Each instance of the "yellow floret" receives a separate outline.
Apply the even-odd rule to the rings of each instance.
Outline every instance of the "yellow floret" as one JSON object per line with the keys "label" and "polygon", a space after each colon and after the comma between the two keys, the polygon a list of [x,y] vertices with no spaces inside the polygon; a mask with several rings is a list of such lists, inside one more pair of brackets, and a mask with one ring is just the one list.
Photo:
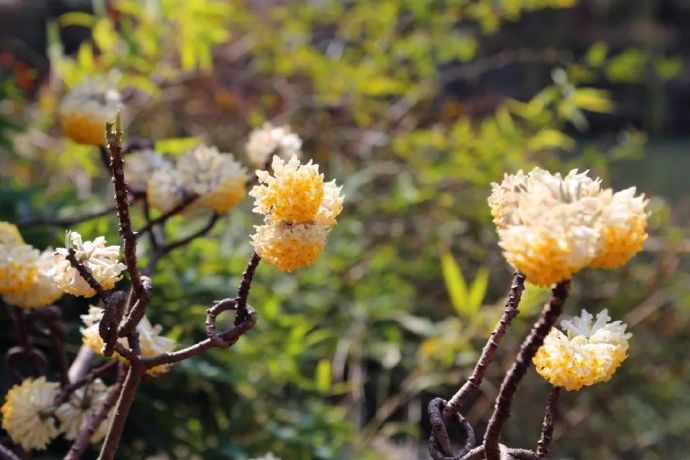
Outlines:
{"label": "yellow floret", "polygon": [[6,222],[0,222],[0,245],[13,245],[23,244],[24,241],[17,227],[13,224]]}
{"label": "yellow floret", "polygon": [[254,211],[262,214],[269,215],[274,219],[298,224],[311,222],[316,215],[321,205],[324,195],[324,184],[323,175],[318,173],[318,165],[314,165],[310,162],[305,165],[301,165],[295,156],[286,164],[278,156],[274,156],[272,165],[274,176],[265,171],[256,171],[260,182],[264,184],[255,186],[249,194],[256,199]]}
{"label": "yellow floret", "polygon": [[256,232],[252,237],[252,243],[257,253],[265,262],[282,270],[288,272],[311,265],[317,260],[325,245],[328,229],[320,224],[300,224],[294,225],[270,221],[266,225],[256,226]]}
{"label": "yellow floret", "polygon": [[590,266],[594,268],[617,268],[623,265],[634,255],[641,250],[643,245],[647,238],[646,230],[646,219],[639,217],[635,217],[633,222],[629,223],[628,228],[624,229],[616,227],[607,227],[602,229],[600,235],[600,249]]}
{"label": "yellow floret", "polygon": [[219,214],[227,212],[234,208],[244,197],[246,188],[246,177],[242,176],[241,180],[234,182],[225,182],[221,184],[218,190],[212,193],[202,196],[200,200],[202,204]]}
{"label": "yellow floret", "polygon": [[21,244],[19,245],[3,245],[0,255],[0,294],[15,294],[25,290],[30,287],[37,277],[39,272],[38,265],[39,255],[38,251],[29,245]]}

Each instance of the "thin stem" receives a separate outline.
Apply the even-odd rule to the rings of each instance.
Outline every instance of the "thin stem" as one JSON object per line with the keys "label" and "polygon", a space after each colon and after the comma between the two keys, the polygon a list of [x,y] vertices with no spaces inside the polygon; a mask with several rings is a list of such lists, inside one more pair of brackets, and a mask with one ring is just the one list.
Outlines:
{"label": "thin stem", "polygon": [[82,215],[63,218],[58,218],[38,217],[17,223],[17,227],[21,228],[44,225],[49,226],[66,227],[99,217],[109,215],[115,212],[116,208],[113,206],[105,209],[92,212]]}
{"label": "thin stem", "polygon": [[243,322],[247,313],[247,301],[252,281],[256,270],[261,258],[256,252],[253,252],[247,265],[243,273],[241,282],[237,292],[237,311],[235,319],[235,324],[236,326]]}
{"label": "thin stem", "polygon": [[64,387],[58,402],[58,405],[67,401],[73,392],[87,384],[104,375],[116,367],[117,367],[118,361],[112,360],[107,363],[93,369],[83,377]]}
{"label": "thin stem", "polygon": [[98,459],[101,460],[113,460],[115,456],[129,412],[133,403],[138,388],[147,369],[139,363],[132,363],[127,372],[123,386],[118,398],[114,417],[103,444]]}
{"label": "thin stem", "polygon": [[130,217],[128,195],[124,172],[124,166],[122,150],[122,133],[120,126],[119,119],[120,115],[118,114],[114,124],[108,122],[106,132],[107,148],[110,155],[110,166],[112,174],[115,194],[114,196],[120,225],[119,230],[121,236],[124,242],[124,259],[132,284],[133,291],[135,295],[134,300],[138,300],[143,290],[143,286],[137,266],[136,247],[136,237],[133,231]]}
{"label": "thin stem", "polygon": [[525,276],[519,272],[515,271],[510,291],[506,302],[503,313],[489,339],[483,349],[480,357],[471,375],[464,385],[458,390],[448,402],[443,411],[444,417],[447,421],[454,414],[459,412],[460,409],[470,396],[476,392],[483,380],[487,368],[492,361],[499,344],[507,329],[512,321],[519,313],[518,307],[524,290]]}
{"label": "thin stem", "polygon": [[0,459],[5,460],[22,460],[18,456],[14,454],[11,450],[4,446],[4,445],[0,444]]}
{"label": "thin stem", "polygon": [[197,199],[197,195],[186,195],[181,202],[171,209],[164,213],[153,219],[148,221],[143,227],[136,232],[136,237],[139,237],[147,232],[152,231],[153,227],[157,225],[166,222],[170,218],[179,213],[189,206],[193,202]]}
{"label": "thin stem", "polygon": [[162,256],[173,250],[186,245],[195,239],[199,237],[204,235],[210,231],[219,219],[220,217],[219,215],[214,213],[203,227],[195,232],[179,240],[173,242],[166,245],[161,248]]}
{"label": "thin stem", "polygon": [[540,439],[538,440],[536,453],[539,458],[545,458],[548,454],[553,435],[554,428],[556,419],[557,405],[561,389],[561,387],[553,386],[548,398],[543,421]]}
{"label": "thin stem", "polygon": [[122,388],[124,376],[124,373],[118,380],[115,386],[108,395],[102,406],[99,410],[88,423],[86,427],[80,431],[76,439],[64,459],[65,460],[78,460],[83,454],[88,447],[95,432],[105,419],[117,400]]}
{"label": "thin stem", "polygon": [[543,343],[544,339],[553,326],[560,315],[570,287],[570,281],[565,281],[557,284],[552,290],[550,302],[545,305],[539,318],[533,326],[529,334],[522,344],[513,364],[505,376],[495,402],[494,411],[488,424],[484,441],[486,460],[500,460],[499,441],[501,431],[504,424],[510,415],[512,401],[520,383],[525,375],[533,357]]}
{"label": "thin stem", "polygon": [[105,303],[108,296],[108,293],[93,276],[91,272],[79,261],[77,259],[75,250],[69,247],[68,253],[65,257],[70,263],[79,273],[80,275],[99,296]]}

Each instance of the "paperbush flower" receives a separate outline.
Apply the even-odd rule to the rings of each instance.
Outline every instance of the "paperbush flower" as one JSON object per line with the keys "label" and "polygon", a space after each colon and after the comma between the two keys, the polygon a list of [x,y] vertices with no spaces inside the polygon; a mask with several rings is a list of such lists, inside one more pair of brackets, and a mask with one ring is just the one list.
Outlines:
{"label": "paperbush flower", "polygon": [[316,261],[325,246],[328,228],[318,223],[292,224],[279,221],[269,221],[268,223],[256,227],[256,232],[252,237],[251,242],[257,253],[266,262],[284,271],[291,272],[297,269],[311,265]]}
{"label": "paperbush flower", "polygon": [[172,167],[171,163],[164,158],[163,155],[151,149],[145,149],[128,154],[124,163],[124,170],[128,188],[135,191],[146,191],[148,179],[157,171],[163,169],[168,169]]}
{"label": "paperbush flower", "polygon": [[572,390],[610,380],[616,370],[627,357],[628,343],[631,334],[625,332],[627,326],[620,321],[611,322],[606,309],[597,314],[596,321],[592,325],[592,315],[582,309],[581,315],[569,321],[561,321],[561,327],[566,331],[567,335],[554,327],[547,336],[542,347],[538,350],[533,359],[537,372],[553,385]]}
{"label": "paperbush flower", "polygon": [[295,134],[291,130],[290,126],[284,126],[276,127],[269,123],[265,123],[262,128],[253,130],[246,144],[245,149],[248,157],[251,163],[260,169],[264,169],[267,163],[274,154],[285,160],[295,157],[299,159],[301,155],[302,140]]}
{"label": "paperbush flower", "polygon": [[229,211],[244,197],[247,178],[246,170],[237,162],[231,154],[222,154],[214,147],[202,145],[184,155],[179,161],[177,165],[183,188],[194,193],[199,196],[199,203],[218,213],[223,213]]}
{"label": "paperbush flower", "polygon": [[501,184],[492,183],[492,193],[488,201],[506,259],[526,276],[529,281],[538,285],[549,285],[569,278],[578,271],[588,266],[606,268],[620,266],[640,250],[645,239],[646,217],[644,209],[647,203],[643,196],[636,197],[634,188],[615,193],[609,189],[601,190],[601,180],[591,178],[574,170],[564,177],[536,168],[526,175],[521,171],[514,175],[506,175]]}
{"label": "paperbush flower", "polygon": [[183,201],[185,194],[182,184],[182,180],[179,171],[171,167],[165,167],[153,173],[148,180],[146,189],[147,197],[150,205],[154,208],[162,212],[166,212],[172,209]]}
{"label": "paperbush flower", "polygon": [[[75,252],[75,256],[91,273],[104,289],[110,289],[114,287],[115,283],[121,279],[121,272],[127,267],[118,261],[120,248],[118,245],[106,246],[106,239],[101,236],[91,241],[83,242],[80,234],[76,232],[69,232],[68,239]],[[53,267],[48,273],[62,290],[75,296],[92,297],[96,293],[81,276],[65,257],[68,253],[68,248],[58,248],[53,255]]]}
{"label": "paperbush flower", "polygon": [[0,221],[0,246],[5,245],[14,245],[23,244],[24,241],[17,227],[13,224],[6,222]]}
{"label": "paperbush flower", "polygon": [[103,145],[105,141],[105,123],[115,118],[116,114],[122,103],[122,99],[119,93],[107,79],[102,77],[97,77],[86,79],[72,89],[61,102],[60,109],[60,119],[65,135],[77,143],[89,145]]}
{"label": "paperbush flower", "polygon": [[29,288],[36,279],[39,273],[38,265],[39,259],[39,252],[31,246],[26,244],[2,244],[0,247],[0,294],[5,295],[11,295],[24,291]]}
{"label": "paperbush flower", "polygon": [[63,290],[58,286],[49,273],[53,267],[53,251],[47,248],[40,256],[36,264],[38,272],[32,281],[28,284],[24,290],[19,291],[9,294],[3,296],[8,303],[25,308],[35,308],[48,305],[59,299],[63,294]]}
{"label": "paperbush flower", "polygon": [[[96,379],[91,383],[78,389],[73,392],[68,401],[60,405],[55,412],[60,424],[60,431],[64,434],[66,439],[71,440],[76,439],[80,432],[85,429],[89,422],[101,409],[107,398],[110,388],[105,385],[101,379]],[[103,421],[98,427],[91,438],[91,442],[95,443],[104,438],[111,423],[114,415],[114,406]]]}
{"label": "paperbush flower", "polygon": [[327,235],[343,208],[343,197],[340,192],[341,188],[332,181],[324,184],[323,175],[318,173],[318,166],[310,163],[301,166],[294,156],[287,164],[275,155],[273,161],[274,177],[265,171],[257,171],[259,181],[266,185],[256,185],[249,194],[256,198],[254,211],[264,214],[264,225],[256,226],[256,232],[252,237],[252,244],[257,254],[269,264],[288,272],[313,264],[323,250]]}
{"label": "paperbush flower", "polygon": [[[173,351],[176,346],[176,342],[172,339],[160,335],[163,328],[159,325],[153,326],[145,316],[138,324],[136,329],[139,334],[139,338],[142,354],[146,359],[164,353]],[[99,333],[98,327],[103,315],[104,309],[91,305],[87,315],[80,315],[84,325],[80,330],[82,337],[83,343],[102,356],[104,343]],[[168,370],[169,365],[160,365],[147,370],[148,375],[157,375]],[[113,357],[123,362],[128,363],[127,359],[114,352]],[[128,342],[126,338],[120,338],[119,341],[123,346],[127,346]]]}
{"label": "paperbush flower", "polygon": [[2,427],[9,435],[13,442],[22,446],[24,450],[44,449],[50,441],[58,435],[59,431],[55,425],[53,415],[55,410],[54,402],[59,390],[59,384],[46,381],[45,376],[37,379],[26,379],[21,384],[13,386],[5,397],[5,401],[0,411],[2,415]]}
{"label": "paperbush flower", "polygon": [[316,215],[321,205],[324,195],[324,185],[323,174],[319,174],[318,166],[310,161],[305,165],[301,165],[295,156],[289,162],[285,162],[277,156],[274,156],[272,164],[273,176],[266,171],[256,170],[259,182],[266,185],[258,185],[253,188],[249,195],[255,198],[255,205],[254,212],[270,215],[273,219],[287,221],[297,224],[311,222]]}

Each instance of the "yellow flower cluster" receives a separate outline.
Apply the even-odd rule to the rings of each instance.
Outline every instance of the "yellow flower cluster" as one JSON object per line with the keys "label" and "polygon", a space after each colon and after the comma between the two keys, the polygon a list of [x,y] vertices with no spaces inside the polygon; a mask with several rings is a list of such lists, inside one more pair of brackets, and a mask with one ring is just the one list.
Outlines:
{"label": "yellow flower cluster", "polygon": [[153,160],[151,156],[141,160],[136,160],[136,154],[127,162],[136,161],[133,180],[128,177],[128,182],[134,184],[133,189],[138,186],[144,175],[149,175],[146,185],[147,196],[152,206],[162,212],[168,211],[181,203],[186,196],[195,195],[199,196],[194,208],[208,209],[219,214],[227,212],[236,206],[244,197],[247,179],[247,172],[234,158],[232,154],[219,152],[217,148],[203,145],[186,153],[175,166],[166,161]]}
{"label": "yellow flower cluster", "polygon": [[45,306],[55,301],[61,297],[62,291],[48,274],[52,266],[51,250],[46,250],[40,255],[39,251],[24,242],[16,226],[5,222],[0,222],[0,294],[8,303],[25,308],[35,308]]}
{"label": "yellow flower cluster", "polygon": [[115,118],[116,114],[122,103],[122,99],[118,91],[114,88],[110,80],[102,77],[86,78],[71,90],[60,104],[60,119],[63,130],[67,137],[78,143],[88,145],[103,145],[105,141],[105,123]]}
{"label": "yellow flower cluster", "polygon": [[535,284],[545,286],[568,279],[576,272],[586,267],[603,268],[614,268],[622,265],[641,249],[646,237],[646,200],[643,195],[636,196],[634,187],[614,193],[611,189],[602,189],[600,179],[593,180],[585,174],[574,170],[564,177],[536,168],[527,174],[520,171],[514,175],[506,175],[502,183],[492,183],[492,193],[488,200],[506,259],[516,268],[525,274],[528,280]]}
{"label": "yellow flower cluster", "polygon": [[[47,381],[44,376],[37,379],[26,379],[21,384],[13,386],[5,396],[5,401],[0,411],[2,415],[2,428],[6,430],[13,442],[21,445],[24,450],[42,450],[56,437],[62,432],[67,440],[74,440],[103,405],[111,388],[107,387],[100,379],[76,390],[66,402],[57,407],[56,403],[59,392],[59,384]],[[104,437],[112,421],[114,414],[114,407],[92,436],[91,441],[96,442]],[[54,423],[59,421],[59,427]]]}
{"label": "yellow flower cluster", "polygon": [[302,166],[295,156],[289,162],[285,162],[279,157],[274,155],[272,165],[273,177],[266,171],[257,170],[260,185],[255,186],[249,194],[255,198],[254,211],[264,215],[264,225],[256,226],[256,232],[252,237],[252,243],[258,255],[269,264],[288,272],[313,264],[320,254],[325,244],[327,235],[343,208],[343,197],[334,181],[324,184],[323,175],[318,173],[318,166],[310,162]]}
{"label": "yellow flower cluster", "polygon": [[273,155],[277,155],[284,160],[288,160],[294,156],[299,159],[301,156],[302,141],[297,134],[293,133],[289,126],[284,126],[276,127],[269,123],[265,123],[262,128],[253,130],[245,146],[246,153],[251,163],[260,169],[264,169],[267,163]]}
{"label": "yellow flower cluster", "polygon": [[59,384],[46,381],[45,376],[37,379],[26,379],[22,383],[11,388],[5,397],[5,401],[0,411],[2,415],[2,426],[14,442],[22,446],[24,450],[44,449],[50,441],[58,435],[59,431],[55,424],[53,416],[55,408],[54,403],[59,391]]}
{"label": "yellow flower cluster", "polygon": [[[120,249],[118,245],[106,246],[106,239],[101,236],[91,241],[84,242],[81,235],[76,232],[69,232],[67,237],[71,248],[75,250],[75,258],[84,265],[104,289],[112,289],[117,281],[122,278],[122,272],[127,268],[124,264],[119,262],[119,255]],[[66,258],[68,252],[68,248],[58,248],[52,255],[52,267],[48,273],[56,284],[64,291],[76,296],[91,297],[97,294]]]}
{"label": "yellow flower cluster", "polygon": [[[152,326],[148,319],[144,316],[137,326],[142,354],[145,358],[150,358],[160,354],[173,351],[176,346],[175,340],[161,336],[162,328],[160,325]],[[87,315],[80,315],[84,325],[80,330],[82,337],[83,343],[102,356],[104,343],[99,333],[99,324],[102,318],[104,309],[91,305]],[[154,376],[165,372],[169,369],[169,365],[160,365],[147,370],[147,374]],[[113,353],[113,357],[125,363],[129,362],[125,358],[117,353]],[[127,346],[127,338],[118,339],[122,345]]]}
{"label": "yellow flower cluster", "polygon": [[562,387],[568,390],[577,390],[583,387],[610,380],[616,370],[626,358],[631,334],[625,332],[627,326],[620,321],[611,322],[606,309],[599,313],[592,325],[592,315],[582,309],[581,316],[568,321],[562,321],[561,326],[567,333],[567,335],[556,328],[552,329],[545,339],[543,346],[538,350],[533,359],[537,372],[554,386]]}

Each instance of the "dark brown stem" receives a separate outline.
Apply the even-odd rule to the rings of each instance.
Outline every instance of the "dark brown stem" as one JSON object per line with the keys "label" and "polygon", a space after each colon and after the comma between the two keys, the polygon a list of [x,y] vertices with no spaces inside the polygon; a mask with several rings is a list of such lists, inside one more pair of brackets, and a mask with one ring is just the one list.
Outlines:
{"label": "dark brown stem", "polygon": [[134,294],[134,300],[138,300],[143,290],[141,278],[137,267],[136,246],[136,237],[132,228],[129,210],[129,204],[127,188],[124,173],[124,166],[122,150],[122,132],[120,128],[119,117],[119,113],[114,123],[107,123],[106,134],[107,148],[110,155],[110,166],[112,174],[115,194],[114,197],[118,215],[119,223],[119,232],[124,242],[124,261],[127,267]]}
{"label": "dark brown stem", "polygon": [[5,460],[22,460],[8,448],[1,444],[0,445],[0,459]]}
{"label": "dark brown stem", "polygon": [[519,272],[515,272],[509,294],[504,309],[503,313],[489,339],[483,349],[480,357],[471,375],[467,381],[453,396],[448,402],[443,412],[447,421],[454,413],[458,413],[460,409],[470,396],[476,392],[483,380],[487,368],[492,361],[499,344],[507,329],[512,321],[519,313],[518,307],[524,290],[525,276]]}
{"label": "dark brown stem", "polygon": [[164,255],[171,251],[188,244],[195,239],[208,233],[218,221],[220,217],[219,215],[214,213],[203,227],[195,232],[181,239],[166,245],[161,248],[162,255]]}
{"label": "dark brown stem", "polygon": [[505,376],[496,399],[493,413],[487,427],[484,442],[486,460],[500,460],[499,444],[498,443],[503,425],[510,415],[512,401],[520,383],[529,368],[532,358],[543,343],[544,339],[554,325],[560,315],[570,287],[570,281],[565,281],[557,284],[552,290],[550,302],[545,305],[539,318],[533,326],[529,334],[522,344],[513,364]]}
{"label": "dark brown stem", "polygon": [[170,218],[176,215],[182,211],[186,208],[197,199],[197,196],[193,194],[189,195],[186,195],[181,202],[171,209],[155,218],[150,220],[140,229],[136,233],[136,238],[152,230],[154,226],[161,224],[165,222]]}
{"label": "dark brown stem", "polygon": [[146,369],[143,365],[136,363],[132,363],[127,372],[123,386],[118,398],[114,417],[103,444],[98,459],[101,460],[113,460],[115,456],[129,412],[135,398],[136,393],[145,373]]}
{"label": "dark brown stem", "polygon": [[93,369],[83,377],[64,387],[57,403],[58,405],[66,402],[74,391],[92,382],[96,379],[101,377],[116,367],[117,367],[118,361],[112,360],[105,364]]}
{"label": "dark brown stem", "polygon": [[[33,377],[37,377],[45,373],[45,358],[42,358],[42,353],[33,347],[32,341],[28,331],[26,319],[23,309],[19,307],[14,307],[14,315],[10,315],[15,331],[17,342],[20,346],[7,352],[6,361],[13,369],[15,361],[22,355],[29,361],[29,367]],[[0,302],[4,305],[4,301],[0,298]],[[25,361],[23,358],[21,361]]]}
{"label": "dark brown stem", "polygon": [[553,386],[548,398],[543,421],[540,439],[538,440],[536,453],[539,458],[546,458],[549,452],[550,445],[552,440],[555,423],[557,410],[557,404],[561,389],[561,387]]}
{"label": "dark brown stem", "polygon": [[142,280],[143,290],[140,297],[134,304],[125,320],[120,326],[118,333],[118,337],[124,337],[133,332],[138,324],[144,316],[147,307],[151,299],[152,285],[151,280],[148,276],[142,275],[141,278]]}
{"label": "dark brown stem", "polygon": [[21,228],[44,225],[49,226],[66,227],[96,218],[109,215],[115,212],[116,208],[114,207],[109,207],[109,208],[89,213],[83,215],[63,218],[55,218],[55,219],[44,217],[38,217],[17,223],[17,226]]}
{"label": "dark brown stem", "polygon": [[95,432],[101,424],[106,418],[109,412],[117,400],[122,388],[123,381],[123,377],[120,377],[115,386],[108,395],[102,406],[89,422],[85,428],[79,432],[78,436],[63,460],[76,460],[80,459],[84,452],[88,447]]}
{"label": "dark brown stem", "polygon": [[247,301],[252,281],[256,270],[261,258],[256,252],[253,252],[247,265],[243,273],[242,278],[237,293],[237,311],[235,319],[235,325],[237,325],[244,321],[246,314]]}
{"label": "dark brown stem", "polygon": [[69,248],[68,253],[65,257],[70,263],[79,273],[80,275],[99,296],[105,303],[108,296],[108,293],[93,276],[89,270],[79,261],[76,258],[76,253],[73,248]]}

